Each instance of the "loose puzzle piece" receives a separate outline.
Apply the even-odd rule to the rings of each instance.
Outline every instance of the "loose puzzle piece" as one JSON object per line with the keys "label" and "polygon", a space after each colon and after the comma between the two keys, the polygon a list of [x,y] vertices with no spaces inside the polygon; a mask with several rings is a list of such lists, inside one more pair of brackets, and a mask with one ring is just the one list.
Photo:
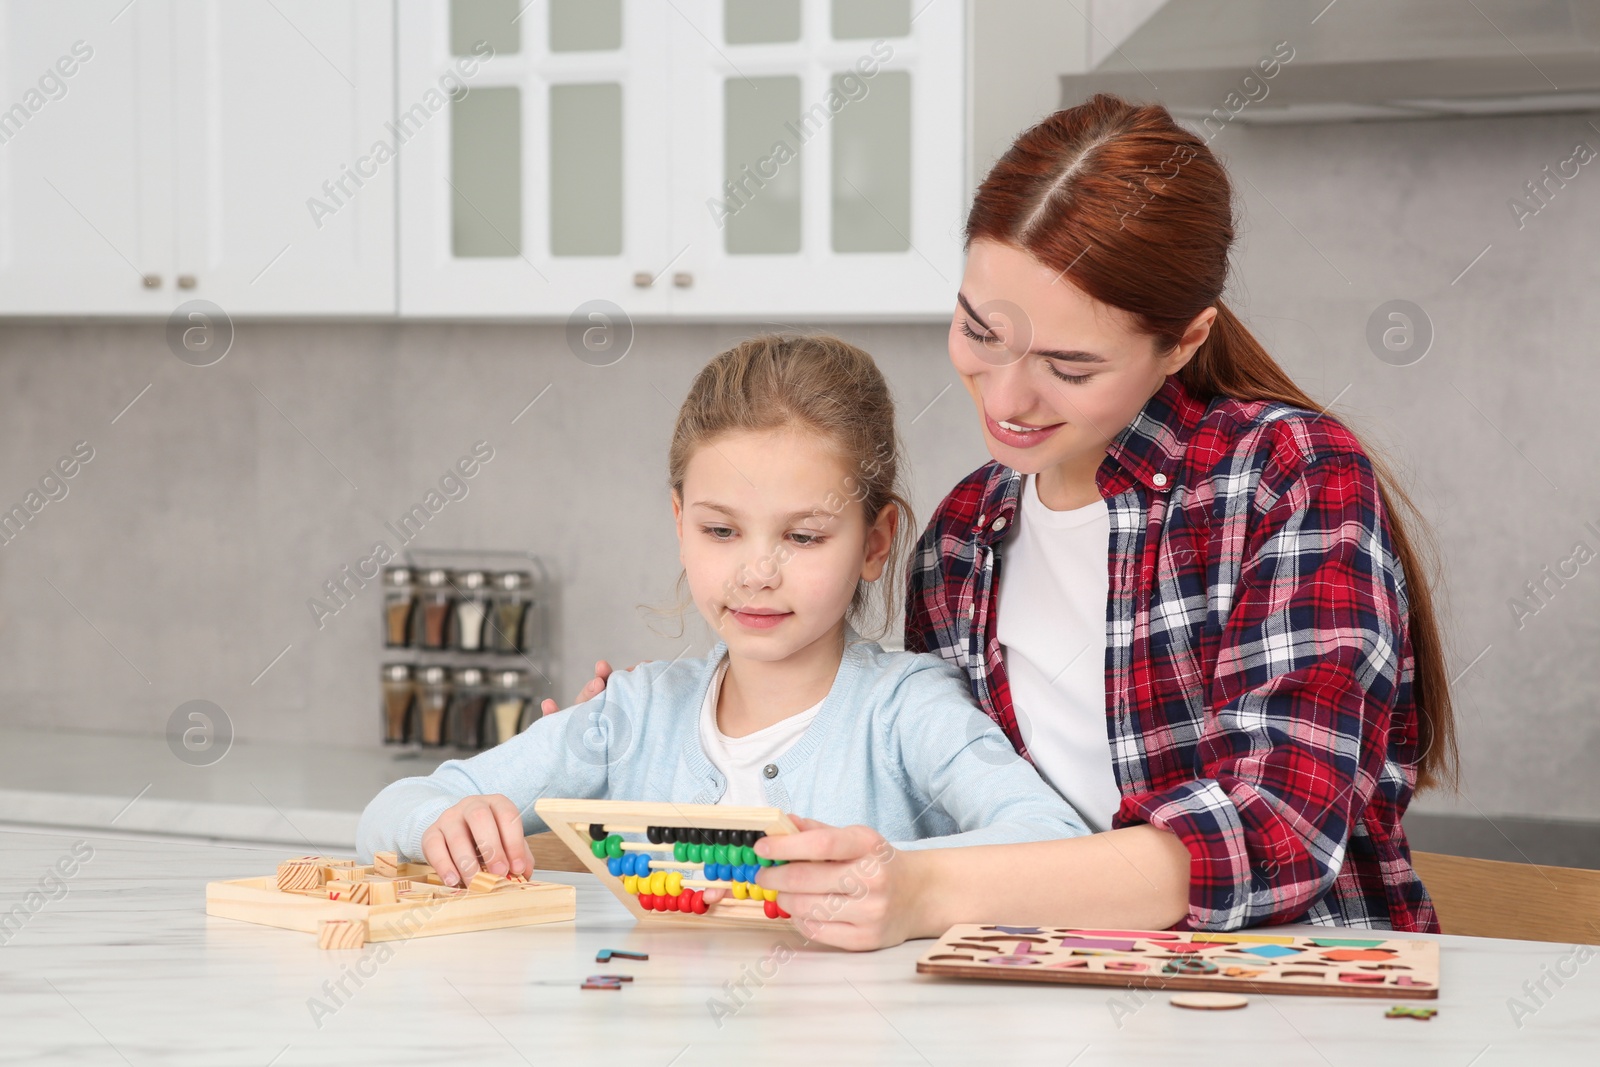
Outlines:
{"label": "loose puzzle piece", "polygon": [[1110,930],[962,924],[951,928],[917,963],[918,973],[956,977],[1120,986],[1240,994],[1257,993],[1427,999],[1438,997],[1439,949],[1437,941],[1418,939],[1323,939],[1273,935]]}
{"label": "loose puzzle piece", "polygon": [[[566,799],[539,799],[534,806],[540,817],[637,918],[656,922],[699,923],[769,926],[772,920],[791,918],[776,902],[777,893],[755,884],[758,870],[784,862],[757,857],[753,845],[763,837],[798,832],[785,814],[773,808]],[[726,892],[721,900],[706,900],[707,889]]]}
{"label": "loose puzzle piece", "polygon": [[1412,1007],[1404,1005],[1394,1005],[1386,1013],[1385,1018],[1412,1018],[1424,1021],[1428,1021],[1437,1014],[1437,1009]]}

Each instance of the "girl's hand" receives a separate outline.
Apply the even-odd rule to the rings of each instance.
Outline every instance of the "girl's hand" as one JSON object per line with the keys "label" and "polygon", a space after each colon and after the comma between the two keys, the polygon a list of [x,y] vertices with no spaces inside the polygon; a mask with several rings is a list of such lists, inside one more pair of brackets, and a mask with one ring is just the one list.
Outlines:
{"label": "girl's hand", "polygon": [[778,906],[791,915],[797,928],[807,939],[849,950],[866,950],[896,945],[910,937],[924,936],[916,918],[920,881],[913,870],[915,854],[895,850],[878,832],[866,826],[834,827],[817,821],[791,816],[801,833],[764,837],[754,846],[759,856],[793,862],[759,870],[756,884],[778,890]]}
{"label": "girl's hand", "polygon": [[424,834],[421,842],[425,861],[432,866],[446,885],[465,885],[480,869],[501,875],[513,874],[530,875],[533,871],[533,859],[525,837],[520,813],[508,797],[497,794],[469,796],[446,810]]}
{"label": "girl's hand", "polygon": [[[573,705],[579,704],[591,699],[604,690],[608,678],[613,673],[613,669],[607,661],[601,660],[595,664],[595,677],[586,684],[575,699]],[[562,710],[552,698],[545,698],[541,703],[541,715],[549,715]]]}

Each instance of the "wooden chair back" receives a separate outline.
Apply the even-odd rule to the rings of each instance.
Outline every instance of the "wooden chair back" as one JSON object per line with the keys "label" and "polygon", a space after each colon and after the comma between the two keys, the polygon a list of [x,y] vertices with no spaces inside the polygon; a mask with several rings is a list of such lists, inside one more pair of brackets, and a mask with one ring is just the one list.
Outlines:
{"label": "wooden chair back", "polygon": [[1412,862],[1434,903],[1444,934],[1584,944],[1600,944],[1600,871],[1495,861],[1424,852],[1412,852]]}

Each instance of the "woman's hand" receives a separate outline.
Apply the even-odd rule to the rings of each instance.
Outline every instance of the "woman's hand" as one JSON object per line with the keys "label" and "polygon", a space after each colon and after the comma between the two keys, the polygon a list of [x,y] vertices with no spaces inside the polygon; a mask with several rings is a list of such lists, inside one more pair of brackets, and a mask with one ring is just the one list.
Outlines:
{"label": "woman's hand", "polygon": [[[613,673],[613,669],[607,661],[601,660],[595,664],[595,676],[584,686],[571,706],[590,700],[604,690],[608,678]],[[545,698],[541,703],[541,715],[549,715],[562,710],[552,698]]]}
{"label": "woman's hand", "polygon": [[920,880],[915,872],[915,853],[896,850],[878,833],[867,826],[834,827],[817,821],[791,816],[801,833],[762,837],[754,847],[759,856],[792,862],[759,870],[756,884],[778,890],[778,906],[791,915],[797,928],[807,939],[849,950],[866,950],[896,945],[910,937],[927,936],[919,927]]}
{"label": "woman's hand", "polygon": [[424,834],[421,842],[425,861],[432,866],[446,885],[465,885],[480,869],[501,875],[513,874],[530,875],[533,871],[533,859],[524,835],[521,814],[507,796],[496,794],[469,796],[446,810]]}

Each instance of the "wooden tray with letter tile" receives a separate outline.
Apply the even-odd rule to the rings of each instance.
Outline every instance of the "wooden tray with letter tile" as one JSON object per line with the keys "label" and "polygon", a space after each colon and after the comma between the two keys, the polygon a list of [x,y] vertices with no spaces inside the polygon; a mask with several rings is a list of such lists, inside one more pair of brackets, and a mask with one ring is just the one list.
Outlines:
{"label": "wooden tray with letter tile", "polygon": [[566,921],[576,917],[576,889],[570,885],[508,878],[481,871],[467,887],[447,888],[428,864],[397,862],[392,854],[379,853],[377,865],[359,865],[355,861],[308,855],[284,862],[276,875],[207,883],[206,914],[320,935],[324,922],[341,920],[364,927],[354,944]]}

